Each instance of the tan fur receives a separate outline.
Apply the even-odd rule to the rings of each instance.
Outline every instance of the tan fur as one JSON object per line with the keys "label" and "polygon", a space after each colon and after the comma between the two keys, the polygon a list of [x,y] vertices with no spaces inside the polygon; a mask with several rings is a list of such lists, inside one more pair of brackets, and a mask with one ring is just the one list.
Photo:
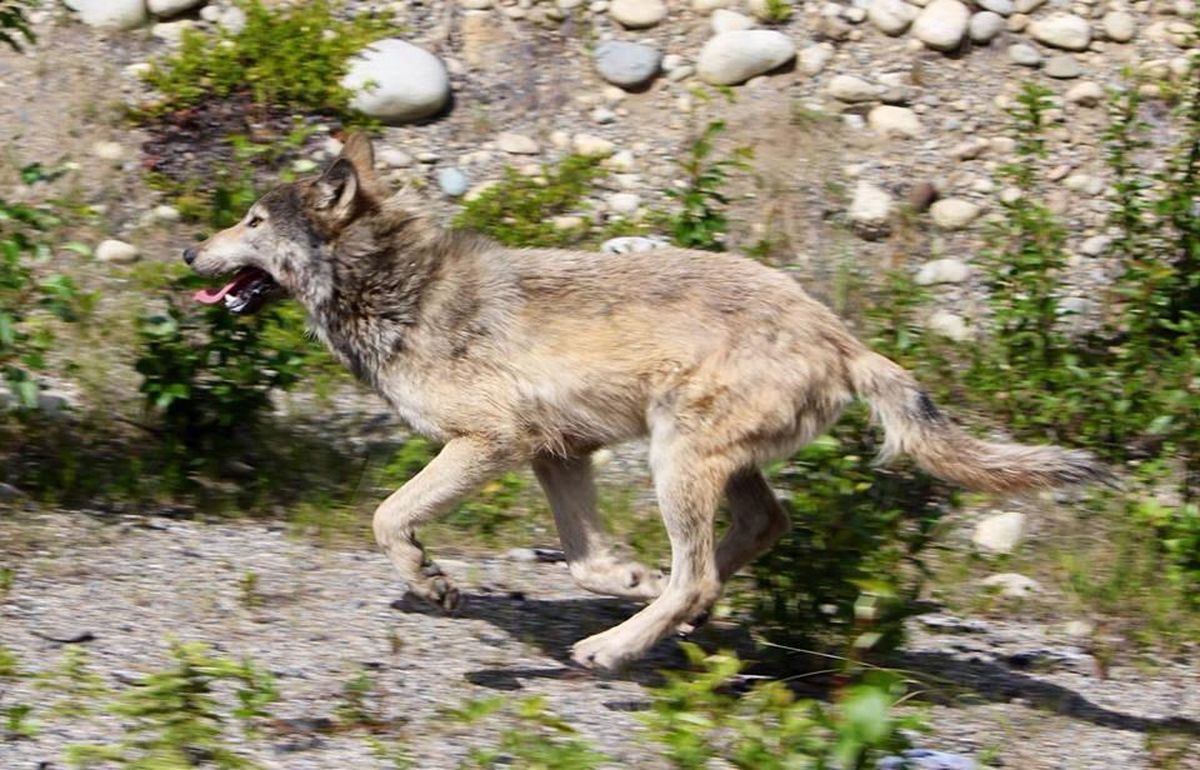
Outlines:
{"label": "tan fur", "polygon": [[[342,361],[378,392],[414,429],[446,444],[437,458],[378,508],[374,522],[376,536],[413,592],[450,608],[459,598],[449,579],[426,558],[414,530],[507,468],[530,462],[550,501],[573,577],[589,590],[654,600],[624,624],[576,644],[572,657],[583,665],[613,669],[707,610],[729,577],[778,540],[789,523],[758,469],[768,461],[786,456],[828,428],[854,396],[868,399],[887,433],[887,451],[908,453],[930,472],[972,488],[1006,491],[1100,478],[1104,471],[1082,452],[979,442],[938,413],[905,371],[864,347],[829,310],[808,296],[792,278],[743,257],[677,249],[625,255],[542,249],[508,249],[476,236],[448,233],[430,224],[406,194],[383,199],[372,171],[369,144],[351,137],[342,158],[320,177],[268,195],[250,211],[265,220],[251,230],[239,224],[202,247],[195,268],[213,275],[251,264],[267,271],[307,309],[316,332]],[[670,577],[619,556],[598,519],[589,456],[597,447],[648,436],[650,466],[672,550]],[[718,546],[713,519],[722,497],[730,501],[732,527]],[[303,241],[314,231],[323,242],[315,249]]]}

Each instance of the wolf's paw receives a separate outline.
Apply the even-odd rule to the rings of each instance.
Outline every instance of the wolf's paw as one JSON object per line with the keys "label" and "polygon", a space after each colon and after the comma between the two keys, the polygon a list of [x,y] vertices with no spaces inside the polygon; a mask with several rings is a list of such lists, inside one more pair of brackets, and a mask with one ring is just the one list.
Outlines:
{"label": "wolf's paw", "polygon": [[613,672],[618,670],[634,656],[624,649],[609,631],[587,638],[576,643],[571,650],[571,659],[573,663],[587,669],[608,672]]}
{"label": "wolf's paw", "polygon": [[668,577],[661,571],[633,561],[606,561],[571,564],[571,573],[578,585],[585,589],[598,594],[641,600],[651,600],[658,597],[666,587]]}
{"label": "wolf's paw", "polygon": [[705,611],[690,621],[681,623],[676,628],[676,635],[680,638],[685,639],[689,637],[706,624],[710,618],[710,611]]}
{"label": "wolf's paw", "polygon": [[419,578],[409,581],[409,592],[420,598],[433,604],[448,612],[457,608],[461,599],[461,594],[450,579],[446,576],[436,564],[430,562],[423,566]]}

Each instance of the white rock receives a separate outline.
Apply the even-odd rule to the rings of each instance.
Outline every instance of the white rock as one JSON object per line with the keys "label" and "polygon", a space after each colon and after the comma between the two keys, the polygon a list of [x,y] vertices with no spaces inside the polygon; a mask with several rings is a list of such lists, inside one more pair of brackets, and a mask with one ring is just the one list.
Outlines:
{"label": "white rock", "polygon": [[963,342],[972,338],[973,334],[963,318],[955,313],[943,310],[937,310],[927,319],[925,325],[928,331],[956,342]]}
{"label": "white rock", "polygon": [[168,223],[178,222],[181,218],[181,214],[178,209],[170,205],[163,204],[156,206],[153,210],[153,215],[156,220],[161,222]]}
{"label": "white rock", "polygon": [[147,19],[145,0],[69,0],[68,7],[78,12],[81,20],[87,25],[97,27],[113,27],[121,29],[130,29],[142,25]]}
{"label": "white rock", "polygon": [[146,4],[150,12],[156,16],[162,18],[168,18],[182,13],[204,4],[207,0],[146,0]]}
{"label": "white rock", "polygon": [[406,168],[412,165],[414,161],[413,157],[408,153],[400,149],[392,147],[384,147],[376,151],[376,159],[378,163],[387,168]]}
{"label": "white rock", "polygon": [[1003,17],[991,11],[983,11],[972,15],[969,25],[969,34],[972,41],[983,44],[991,41],[1003,31],[1005,24]]}
{"label": "white rock", "polygon": [[853,223],[870,234],[880,234],[887,228],[893,208],[893,198],[887,191],[878,186],[866,181],[859,181],[856,186],[853,198],[848,211],[848,216]]}
{"label": "white rock", "polygon": [[872,109],[868,115],[868,125],[873,131],[886,137],[917,138],[924,132],[919,119],[913,110],[902,107],[890,105],[881,105]]}
{"label": "white rock", "polygon": [[1079,251],[1086,256],[1093,257],[1097,257],[1102,255],[1107,252],[1112,242],[1112,238],[1104,235],[1095,235],[1084,240],[1080,246]]}
{"label": "white rock", "polygon": [[849,75],[840,74],[833,77],[828,84],[826,90],[829,95],[840,101],[848,103],[857,103],[877,100],[886,89],[878,85],[870,83],[864,79]]}
{"label": "white rock", "polygon": [[1097,83],[1090,81],[1084,81],[1073,86],[1066,92],[1065,97],[1068,102],[1087,107],[1094,107],[1101,103],[1105,97],[1104,89]]}
{"label": "white rock", "polygon": [[717,34],[724,32],[750,29],[756,26],[755,20],[736,11],[720,8],[714,10],[710,18],[712,29]]}
{"label": "white rock", "polygon": [[1040,52],[1032,46],[1022,43],[1017,43],[1008,47],[1007,53],[1011,61],[1019,65],[1031,67],[1041,66],[1042,56]]}
{"label": "white rock", "polygon": [[970,225],[981,214],[981,209],[975,204],[969,201],[957,198],[945,198],[934,203],[930,208],[930,212],[935,225],[944,230],[961,230]]}
{"label": "white rock", "polygon": [[828,43],[822,43],[807,46],[799,52],[799,67],[804,74],[814,76],[822,72],[834,55],[834,50],[832,45]]}
{"label": "white rock", "polygon": [[718,8],[725,8],[738,6],[742,4],[740,0],[692,0],[692,7],[695,12],[702,14],[708,14]]}
{"label": "white rock", "polygon": [[981,581],[982,585],[991,588],[998,588],[1001,595],[1010,598],[1022,598],[1041,590],[1041,586],[1037,581],[1017,573],[1000,573],[989,577]]}
{"label": "white rock", "polygon": [[709,39],[702,48],[699,56],[697,70],[700,78],[711,85],[734,85],[779,67],[795,57],[796,51],[793,41],[782,33],[772,30],[743,30],[722,33]]}
{"label": "white rock", "polygon": [[108,239],[101,242],[96,248],[94,254],[97,261],[119,264],[127,264],[137,261],[140,256],[139,249],[134,245],[115,239]]}
{"label": "white rock", "polygon": [[[604,241],[600,246],[600,251],[604,253],[634,253],[647,251],[670,246],[669,242],[659,236],[621,236]],[[597,465],[599,452],[593,455],[593,465]]]}
{"label": "white rock", "polygon": [[176,21],[155,23],[151,28],[151,33],[154,37],[172,45],[177,45],[181,40],[185,32],[193,28],[195,25],[193,21],[189,19],[182,19]]}
{"label": "white rock", "polygon": [[608,207],[612,212],[626,216],[635,213],[641,204],[641,200],[640,196],[634,193],[622,192],[610,194],[605,200]]}
{"label": "white rock", "polygon": [[445,107],[450,95],[449,77],[445,65],[438,57],[415,45],[395,38],[376,41],[351,61],[349,72],[342,78],[342,86],[354,93],[350,107],[386,123],[397,124],[415,121],[435,115]]}
{"label": "white rock", "polygon": [[613,154],[615,150],[614,143],[604,138],[585,133],[575,134],[572,140],[572,147],[576,154],[592,157],[607,157]]}
{"label": "white rock", "polygon": [[502,151],[510,154],[527,155],[535,155],[539,153],[541,148],[535,140],[525,135],[509,132],[503,132],[496,137],[496,145]]}
{"label": "white rock", "polygon": [[638,29],[651,27],[659,23],[666,17],[668,10],[666,3],[661,0],[613,0],[608,9],[608,14],[622,26],[629,29]]}
{"label": "white rock", "polygon": [[993,554],[1010,554],[1020,541],[1025,528],[1026,518],[1024,513],[1008,511],[988,516],[977,523],[971,541],[982,551]]}
{"label": "white rock", "polygon": [[976,4],[983,9],[997,14],[1003,17],[1010,16],[1014,10],[1014,4],[1012,0],[977,0]]}
{"label": "white rock", "polygon": [[872,0],[867,10],[867,18],[881,31],[890,36],[897,36],[903,34],[910,26],[918,14],[918,9],[903,0]]}
{"label": "white rock", "polygon": [[1043,44],[1062,49],[1079,51],[1087,48],[1091,40],[1091,29],[1087,20],[1073,14],[1058,12],[1031,22],[1028,29],[1031,36]]}
{"label": "white rock", "polygon": [[94,156],[100,159],[114,163],[118,163],[123,160],[126,154],[125,148],[119,142],[109,141],[100,141],[92,144],[91,151]]}
{"label": "white rock", "polygon": [[919,271],[915,279],[916,284],[923,286],[950,283],[954,284],[964,282],[970,275],[970,267],[960,260],[952,258],[942,258],[925,263]]}
{"label": "white rock", "polygon": [[1072,79],[1080,76],[1083,72],[1082,67],[1078,61],[1072,56],[1068,54],[1052,56],[1045,64],[1043,70],[1047,76],[1058,79]]}
{"label": "white rock", "polygon": [[1129,42],[1134,36],[1136,32],[1136,22],[1132,14],[1122,11],[1111,11],[1103,16],[1102,23],[1105,36],[1110,40],[1120,43]]}
{"label": "white rock", "polygon": [[942,51],[951,51],[958,47],[967,31],[970,18],[970,10],[958,0],[932,0],[920,13],[914,21],[912,29],[914,36],[930,48]]}

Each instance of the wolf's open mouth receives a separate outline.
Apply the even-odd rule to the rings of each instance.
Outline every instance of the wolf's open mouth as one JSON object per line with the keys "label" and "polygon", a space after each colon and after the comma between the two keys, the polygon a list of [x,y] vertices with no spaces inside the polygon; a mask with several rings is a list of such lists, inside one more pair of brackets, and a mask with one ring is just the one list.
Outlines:
{"label": "wolf's open mouth", "polygon": [[247,267],[238,271],[231,282],[216,290],[204,289],[194,293],[194,300],[206,304],[215,304],[223,300],[228,311],[241,314],[254,312],[272,295],[281,288],[269,274],[259,268]]}

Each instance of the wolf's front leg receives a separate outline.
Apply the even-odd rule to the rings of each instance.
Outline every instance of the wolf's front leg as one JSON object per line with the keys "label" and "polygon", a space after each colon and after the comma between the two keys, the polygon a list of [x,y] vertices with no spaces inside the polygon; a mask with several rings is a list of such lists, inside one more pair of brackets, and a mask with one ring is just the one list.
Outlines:
{"label": "wolf's front leg", "polygon": [[512,466],[514,459],[508,448],[481,437],[457,437],[448,442],[434,459],[402,487],[386,499],[375,511],[373,525],[375,537],[413,593],[446,609],[453,609],[459,601],[459,592],[436,564],[427,558],[415,534],[416,528],[446,512],[464,497]]}

